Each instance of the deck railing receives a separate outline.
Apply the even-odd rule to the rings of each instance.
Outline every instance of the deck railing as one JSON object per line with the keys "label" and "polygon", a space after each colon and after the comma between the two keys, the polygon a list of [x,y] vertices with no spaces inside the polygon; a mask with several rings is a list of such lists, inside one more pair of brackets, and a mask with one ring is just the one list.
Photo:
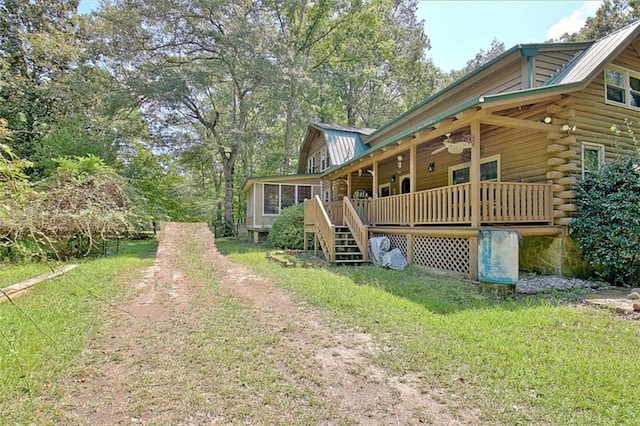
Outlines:
{"label": "deck railing", "polygon": [[368,241],[369,237],[368,232],[368,226],[363,223],[358,213],[350,201],[349,197],[344,197],[343,200],[344,224],[349,228],[362,254],[362,258],[366,263],[368,260]]}
{"label": "deck railing", "polygon": [[329,218],[333,224],[340,226],[343,224],[343,201],[336,201],[334,202],[324,202],[323,205]]}
{"label": "deck railing", "polygon": [[[470,196],[471,185],[468,183],[438,188],[414,193],[367,200],[357,200],[356,208],[363,222],[370,225],[403,225],[470,224],[472,219]],[[480,224],[507,223],[540,223],[553,224],[552,189],[551,184],[539,183],[481,182],[480,187]]]}
{"label": "deck railing", "polygon": [[320,198],[316,195],[314,198],[304,201],[304,224],[309,226],[313,225],[316,229],[321,246],[327,261],[332,262],[335,260],[335,227],[326,211]]}

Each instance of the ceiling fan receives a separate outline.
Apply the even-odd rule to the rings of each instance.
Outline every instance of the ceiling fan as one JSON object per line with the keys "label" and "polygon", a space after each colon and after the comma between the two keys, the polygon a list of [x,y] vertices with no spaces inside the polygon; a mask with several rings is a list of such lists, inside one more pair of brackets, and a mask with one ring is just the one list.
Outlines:
{"label": "ceiling fan", "polygon": [[465,149],[471,148],[471,142],[466,140],[462,140],[458,142],[454,142],[450,137],[452,133],[446,133],[446,139],[443,140],[443,145],[432,152],[432,155],[434,155],[445,150],[445,149],[451,154],[460,154]]}

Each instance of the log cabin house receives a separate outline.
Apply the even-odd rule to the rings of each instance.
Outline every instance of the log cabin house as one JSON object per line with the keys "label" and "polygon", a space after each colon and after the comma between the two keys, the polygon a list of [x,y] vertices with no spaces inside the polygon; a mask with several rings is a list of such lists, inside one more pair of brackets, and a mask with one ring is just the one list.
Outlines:
{"label": "log cabin house", "polygon": [[[329,263],[368,262],[367,243],[372,236],[388,236],[393,248],[399,248],[410,263],[478,280],[479,237],[484,230],[510,230],[519,236],[519,263],[538,272],[571,275],[580,264],[568,233],[572,212],[576,211],[574,185],[582,177],[616,155],[638,152],[634,139],[623,133],[613,134],[611,125],[628,125],[637,135],[640,116],[640,21],[597,41],[518,45],[375,130],[311,124],[299,156],[299,173],[317,177],[312,196],[305,203],[305,234],[313,237],[315,252],[321,251]],[[269,196],[264,187],[256,192],[257,181],[244,187],[256,200],[249,206],[251,219],[259,209],[260,195]]]}

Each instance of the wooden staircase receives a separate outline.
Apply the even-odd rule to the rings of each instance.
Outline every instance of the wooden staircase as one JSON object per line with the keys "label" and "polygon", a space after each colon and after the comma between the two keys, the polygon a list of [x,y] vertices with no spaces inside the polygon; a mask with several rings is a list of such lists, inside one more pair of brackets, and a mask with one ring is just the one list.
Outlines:
{"label": "wooden staircase", "polygon": [[339,264],[361,264],[365,262],[364,257],[356,241],[348,227],[344,226],[335,226],[335,258],[334,263]]}

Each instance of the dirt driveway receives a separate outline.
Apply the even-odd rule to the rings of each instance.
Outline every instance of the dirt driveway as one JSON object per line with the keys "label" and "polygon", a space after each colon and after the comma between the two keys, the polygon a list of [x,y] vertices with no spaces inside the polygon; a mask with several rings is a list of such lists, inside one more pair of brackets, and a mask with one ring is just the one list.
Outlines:
{"label": "dirt driveway", "polygon": [[[169,223],[162,230],[155,264],[136,286],[131,298],[108,316],[109,328],[83,355],[83,361],[74,375],[58,385],[61,402],[53,420],[79,424],[381,424],[474,424],[478,422],[477,411],[455,409],[442,391],[421,389],[415,377],[399,377],[373,365],[369,359],[378,350],[370,335],[336,328],[325,323],[312,307],[294,303],[288,293],[244,267],[229,261],[216,250],[213,236],[204,224],[185,224]],[[261,368],[275,373],[265,379],[237,380],[243,374],[254,378]],[[260,336],[279,336],[257,346]]]}

